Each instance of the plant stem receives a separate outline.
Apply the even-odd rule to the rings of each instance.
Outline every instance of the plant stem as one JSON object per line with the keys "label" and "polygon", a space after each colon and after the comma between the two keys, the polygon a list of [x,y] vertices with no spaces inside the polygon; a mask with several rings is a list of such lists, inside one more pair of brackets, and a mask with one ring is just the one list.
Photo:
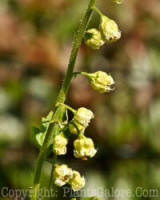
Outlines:
{"label": "plant stem", "polygon": [[52,179],[55,166],[56,160],[57,159],[55,153],[54,155],[52,165],[51,174],[48,187],[49,190],[52,186],[52,182],[53,178]]}
{"label": "plant stem", "polygon": [[96,7],[94,6],[93,5],[92,10],[93,10],[97,12],[100,16],[103,16],[102,12]]}
{"label": "plant stem", "polygon": [[64,106],[66,109],[67,109],[71,111],[73,113],[77,112],[76,111],[76,110],[65,104],[61,103],[57,104],[60,105]]}
{"label": "plant stem", "polygon": [[63,83],[62,87],[59,94],[57,102],[60,103],[64,103],[68,89],[70,85],[70,81],[71,81],[73,75],[73,71],[77,55],[79,49],[87,26],[91,15],[92,13],[92,7],[94,7],[95,3],[96,0],[90,0],[88,7],[85,14],[83,18],[75,35],[75,39],[73,45],[70,57],[67,71],[64,82]]}
{"label": "plant stem", "polygon": [[[92,7],[94,7],[96,0],[90,0],[88,7],[84,16],[75,35],[75,39],[73,45],[70,58],[69,61],[68,67],[65,78],[59,93],[56,103],[56,105],[59,103],[64,103],[66,98],[67,93],[70,85],[71,80],[73,76],[73,72],[77,55],[87,26],[91,15],[92,13]],[[32,200],[37,200],[38,193],[40,186],[40,180],[43,163],[45,159],[50,140],[57,134],[58,134],[60,128],[58,124],[57,124],[52,123],[49,127],[48,131],[45,137],[44,142],[39,154],[35,170],[34,178],[33,191]],[[62,121],[65,112],[65,108],[61,105],[57,107],[55,112],[53,116],[53,120],[58,121]]]}

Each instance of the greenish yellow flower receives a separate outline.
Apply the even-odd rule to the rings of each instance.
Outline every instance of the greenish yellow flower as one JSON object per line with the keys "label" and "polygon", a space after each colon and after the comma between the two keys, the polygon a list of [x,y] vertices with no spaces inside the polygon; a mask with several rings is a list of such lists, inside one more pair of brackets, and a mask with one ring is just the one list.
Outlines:
{"label": "greenish yellow flower", "polygon": [[53,152],[57,155],[62,155],[66,154],[67,150],[67,147],[66,146],[68,142],[68,140],[64,135],[62,131],[61,133],[56,136],[55,137],[53,141]]}
{"label": "greenish yellow flower", "polygon": [[80,135],[79,138],[74,141],[74,155],[76,158],[80,158],[84,160],[86,160],[88,156],[89,158],[90,156],[90,158],[94,156],[95,155],[97,151],[94,146],[93,140],[90,138],[85,137],[84,135]]}
{"label": "greenish yellow flower", "polygon": [[84,177],[81,177],[80,173],[74,170],[72,171],[73,170],[66,165],[64,164],[61,165],[56,165],[53,175],[55,179],[55,184],[60,187],[66,184],[67,183],[69,183],[74,191],[78,191],[79,190],[83,187],[84,187],[85,183],[85,181]]}
{"label": "greenish yellow flower", "polygon": [[84,38],[85,44],[94,49],[98,49],[104,44],[104,40],[103,42],[100,31],[94,28],[90,29],[87,30]]}
{"label": "greenish yellow flower", "polygon": [[113,89],[111,88],[114,84],[114,81],[111,75],[109,75],[106,73],[102,71],[98,71],[94,73],[88,73],[82,72],[83,76],[84,74],[88,79],[90,83],[90,84],[94,90],[99,91],[101,93],[109,92]]}
{"label": "greenish yellow flower", "polygon": [[61,165],[56,165],[55,169],[53,174],[55,179],[55,183],[56,185],[61,187],[62,186],[69,182],[69,181],[71,178],[73,174],[72,169],[67,166],[68,165],[63,164]]}
{"label": "greenish yellow flower", "polygon": [[79,190],[85,186],[85,181],[84,177],[81,177],[80,173],[76,171],[73,171],[73,175],[69,182],[69,183],[74,191],[78,191]]}
{"label": "greenish yellow flower", "polygon": [[84,127],[86,128],[89,124],[92,118],[93,120],[94,116],[94,115],[92,111],[83,107],[82,107],[78,109],[74,116],[74,120],[80,124]]}
{"label": "greenish yellow flower", "polygon": [[71,133],[76,134],[84,133],[85,129],[89,124],[92,118],[93,120],[94,116],[94,115],[92,111],[83,107],[79,108],[74,114],[74,116],[72,120],[69,124],[69,129]]}
{"label": "greenish yellow flower", "polygon": [[101,22],[99,27],[100,29],[101,35],[102,33],[102,38],[103,38],[105,42],[114,42],[118,40],[118,38],[119,40],[121,36],[121,32],[119,30],[117,23],[113,20],[112,20],[107,17],[103,15],[101,15]]}

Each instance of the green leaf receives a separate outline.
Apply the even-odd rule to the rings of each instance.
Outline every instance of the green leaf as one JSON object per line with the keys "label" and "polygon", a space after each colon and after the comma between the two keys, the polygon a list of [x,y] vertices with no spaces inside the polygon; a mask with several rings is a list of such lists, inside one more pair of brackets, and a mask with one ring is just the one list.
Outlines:
{"label": "green leaf", "polygon": [[37,134],[36,134],[35,138],[36,136],[36,140],[40,146],[42,146],[44,141],[45,135],[46,134],[41,133]]}
{"label": "green leaf", "polygon": [[48,115],[47,116],[42,118],[40,128],[33,127],[33,131],[35,135],[35,138],[39,146],[42,146],[44,141],[45,136],[47,132],[53,116],[53,111],[50,111]]}
{"label": "green leaf", "polygon": [[32,127],[32,130],[34,134],[38,134],[40,131],[40,129],[36,127]]}
{"label": "green leaf", "polygon": [[42,117],[40,128],[41,132],[43,132],[47,131],[48,128],[53,116],[53,111],[50,111],[48,115],[46,117]]}

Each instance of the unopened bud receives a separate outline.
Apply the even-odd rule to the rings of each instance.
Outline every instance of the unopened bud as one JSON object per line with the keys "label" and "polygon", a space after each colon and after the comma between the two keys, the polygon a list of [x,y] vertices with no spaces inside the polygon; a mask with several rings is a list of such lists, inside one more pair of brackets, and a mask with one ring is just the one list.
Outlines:
{"label": "unopened bud", "polygon": [[84,40],[85,42],[85,44],[94,49],[98,49],[104,44],[104,40],[103,42],[100,31],[96,30],[98,29],[93,28],[92,29],[88,29],[86,32]]}

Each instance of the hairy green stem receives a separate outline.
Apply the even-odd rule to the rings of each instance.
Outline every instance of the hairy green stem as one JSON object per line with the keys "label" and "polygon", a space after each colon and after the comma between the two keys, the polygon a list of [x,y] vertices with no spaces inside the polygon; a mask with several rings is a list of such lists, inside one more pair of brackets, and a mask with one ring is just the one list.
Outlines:
{"label": "hairy green stem", "polygon": [[[75,39],[73,45],[70,58],[69,61],[68,67],[65,78],[59,93],[56,103],[56,105],[59,103],[64,103],[66,98],[67,93],[70,85],[71,80],[73,76],[73,72],[77,55],[79,49],[85,32],[87,26],[91,15],[92,13],[92,7],[94,7],[96,0],[90,0],[88,7],[75,35]],[[49,127],[48,131],[45,137],[44,142],[39,154],[36,165],[34,177],[33,189],[32,200],[38,200],[38,193],[40,186],[40,180],[43,163],[45,159],[50,140],[57,134],[58,134],[60,128],[58,124],[57,124],[52,123]],[[60,106],[57,106],[56,110],[53,116],[53,120],[62,122],[65,111],[65,109],[63,106],[59,105]]]}

